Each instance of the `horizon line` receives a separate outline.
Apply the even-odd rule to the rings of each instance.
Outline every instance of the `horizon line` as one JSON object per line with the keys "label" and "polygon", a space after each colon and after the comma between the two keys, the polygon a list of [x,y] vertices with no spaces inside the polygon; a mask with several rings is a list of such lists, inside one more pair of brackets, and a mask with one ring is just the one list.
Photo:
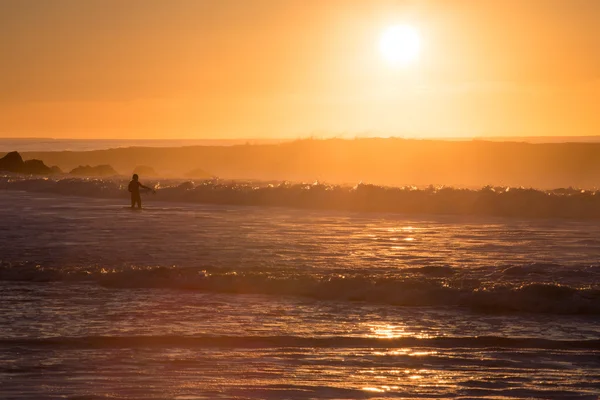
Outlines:
{"label": "horizon line", "polygon": [[463,140],[479,140],[502,139],[541,139],[545,138],[562,139],[600,138],[600,133],[589,135],[507,135],[483,136],[423,136],[419,137],[413,136],[390,135],[386,136],[319,136],[314,135],[293,137],[274,138],[270,137],[230,138],[130,138],[80,138],[58,137],[4,137],[0,136],[0,140],[45,140],[68,141],[145,141],[149,142],[154,141],[291,141],[311,139],[319,140],[338,139],[346,140],[361,139],[394,139],[417,140],[446,140],[450,141]]}

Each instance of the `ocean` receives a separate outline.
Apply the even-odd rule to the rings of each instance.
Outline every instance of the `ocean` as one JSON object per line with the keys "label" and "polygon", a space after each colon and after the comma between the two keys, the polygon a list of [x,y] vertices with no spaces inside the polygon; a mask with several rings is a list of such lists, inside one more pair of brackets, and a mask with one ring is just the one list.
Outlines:
{"label": "ocean", "polygon": [[293,399],[442,398],[544,398],[597,399],[600,394],[600,229],[597,218],[516,218],[480,215],[409,215],[401,213],[193,202],[146,195],[143,211],[130,211],[126,192],[118,196],[72,196],[83,186],[99,188],[115,184],[99,180],[69,179],[60,184],[61,190],[44,190],[46,180],[4,178],[0,196],[0,399]]}
{"label": "ocean", "polygon": [[[359,184],[353,187],[318,183],[227,181],[143,180],[157,189],[157,195],[143,194],[144,210],[129,210],[125,178],[30,177],[7,174],[0,176],[0,399],[289,399],[484,398],[599,399],[600,388],[600,192],[570,188],[545,191],[521,188],[489,187],[468,190],[441,187],[395,188]],[[0,150],[88,150],[133,146],[227,145],[235,142],[14,140],[1,139]]]}

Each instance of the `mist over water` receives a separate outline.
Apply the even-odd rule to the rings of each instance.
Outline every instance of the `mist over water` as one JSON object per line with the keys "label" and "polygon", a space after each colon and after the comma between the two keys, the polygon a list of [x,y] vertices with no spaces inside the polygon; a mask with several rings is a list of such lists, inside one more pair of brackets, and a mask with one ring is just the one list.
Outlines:
{"label": "mist over water", "polygon": [[229,146],[250,143],[254,144],[263,143],[277,143],[282,141],[278,139],[76,139],[30,138],[0,138],[0,152],[8,152],[18,150],[19,152],[62,151],[87,151],[102,150],[133,147],[149,147],[158,148],[190,146]]}
{"label": "mist over water", "polygon": [[[23,152],[72,151],[82,151],[105,150],[118,148],[139,147],[170,148],[189,146],[229,146],[251,144],[263,144],[287,142],[293,139],[286,139],[221,139],[66,139],[44,138],[0,138],[0,152],[18,151]],[[427,138],[433,140],[461,141],[482,140],[500,142],[504,141],[534,143],[595,143],[600,142],[600,136],[549,136],[529,137],[507,136],[505,137],[480,137],[473,138],[469,137],[443,138]],[[325,135],[331,137],[341,137],[338,134]],[[345,138],[350,135],[340,135]]]}
{"label": "mist over water", "polygon": [[83,151],[29,151],[22,154],[24,160],[39,159],[49,166],[57,166],[66,173],[80,166],[110,165],[119,175],[129,176],[138,168],[151,169],[160,178],[209,177],[231,180],[311,182],[315,181],[353,186],[359,183],[398,187],[409,186],[426,187],[430,185],[477,189],[485,186],[518,187],[545,189],[567,188],[571,187],[592,190],[597,188],[600,174],[599,143],[531,143],[510,141],[502,142],[476,140],[464,141],[426,140],[391,138],[359,138],[353,139],[311,139],[282,142],[248,142],[224,146],[217,143],[182,147],[130,147]]}

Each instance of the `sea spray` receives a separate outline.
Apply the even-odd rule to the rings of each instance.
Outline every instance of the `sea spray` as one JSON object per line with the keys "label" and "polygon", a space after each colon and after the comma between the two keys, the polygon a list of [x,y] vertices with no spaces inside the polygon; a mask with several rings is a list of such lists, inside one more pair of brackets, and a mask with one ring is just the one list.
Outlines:
{"label": "sea spray", "polygon": [[[231,181],[214,179],[196,182],[176,180],[143,182],[159,189],[155,199],[160,201],[253,206],[278,206],[298,208],[340,210],[364,212],[386,212],[408,214],[484,215],[491,216],[541,218],[600,218],[600,192],[568,188],[549,190],[487,186],[479,189],[468,189],[443,186],[420,188],[410,186],[400,187],[391,187],[363,184],[353,186],[327,184],[318,182],[310,183]],[[127,198],[126,180],[90,178],[34,178],[12,175],[0,176],[0,189],[50,193],[66,195],[107,198]]]}

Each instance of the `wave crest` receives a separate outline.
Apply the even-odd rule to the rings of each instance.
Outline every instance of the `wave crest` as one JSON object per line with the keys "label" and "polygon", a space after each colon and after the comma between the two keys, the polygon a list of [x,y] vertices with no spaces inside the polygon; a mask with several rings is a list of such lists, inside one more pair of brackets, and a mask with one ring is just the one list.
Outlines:
{"label": "wave crest", "polygon": [[132,348],[149,347],[153,348],[174,347],[185,348],[208,347],[231,348],[377,348],[381,349],[407,347],[428,348],[485,348],[534,349],[555,349],[562,350],[575,349],[600,350],[600,340],[557,340],[526,338],[511,338],[494,336],[417,338],[411,337],[398,338],[344,337],[337,336],[333,337],[268,336],[167,336],[96,336],[0,339],[0,346],[36,348],[73,348],[77,349],[102,348]]}
{"label": "wave crest", "polygon": [[394,276],[325,274],[287,273],[264,270],[238,272],[216,269],[211,272],[198,268],[158,267],[133,267],[109,269],[99,267],[81,268],[49,268],[31,264],[10,265],[5,263],[0,268],[0,281],[52,282],[78,282],[85,281],[116,289],[158,288],[240,294],[256,294],[276,296],[300,296],[318,300],[355,301],[402,306],[448,306],[465,307],[479,312],[494,313],[522,312],[560,314],[600,314],[600,289],[595,287],[521,281],[504,281],[500,284],[469,279],[468,275],[450,278],[437,276],[439,271],[412,273],[410,268]]}
{"label": "wave crest", "polygon": [[[239,205],[268,206],[283,206],[299,208],[328,209],[380,212],[393,212],[409,214],[440,214],[536,217],[600,218],[600,192],[566,188],[545,191],[532,189],[487,186],[478,190],[447,187],[431,187],[420,189],[413,187],[387,187],[360,183],[356,186],[332,185],[315,182],[311,184],[282,182],[270,183],[223,181],[217,179],[198,182],[172,180],[152,183],[159,191],[155,199],[163,201]],[[66,195],[112,198],[127,197],[126,181],[106,179],[74,178],[57,179],[53,178],[37,179],[19,176],[1,176],[0,188],[4,189],[54,193]]]}

